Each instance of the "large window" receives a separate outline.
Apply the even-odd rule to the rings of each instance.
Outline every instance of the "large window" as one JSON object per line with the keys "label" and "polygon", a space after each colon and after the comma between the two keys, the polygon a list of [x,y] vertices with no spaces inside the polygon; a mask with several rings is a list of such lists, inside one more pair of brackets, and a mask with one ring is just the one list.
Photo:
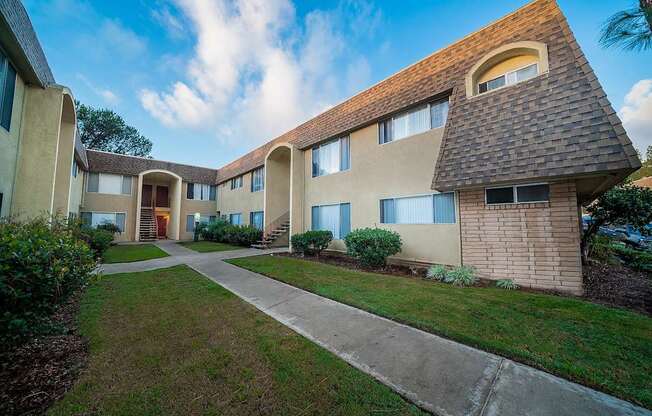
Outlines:
{"label": "large window", "polygon": [[526,185],[520,185],[500,187],[490,188],[485,188],[486,202],[487,205],[496,204],[529,203],[532,202],[545,202],[549,201],[549,184],[528,184]]}
{"label": "large window", "polygon": [[339,204],[316,206],[312,206],[311,221],[311,230],[327,230],[333,232],[333,239],[344,239],[350,231],[351,227],[350,213],[351,209],[349,203],[342,203],[344,204]]}
{"label": "large window", "polygon": [[312,148],[312,177],[322,176],[350,169],[350,138],[347,136],[341,138],[329,141]]}
{"label": "large window", "polygon": [[9,62],[6,56],[0,51],[0,125],[9,132],[10,129],[14,95],[16,76],[16,71]]}
{"label": "large window", "polygon": [[444,126],[446,122],[448,111],[448,99],[444,100],[422,105],[380,122],[379,125],[379,143],[383,144],[427,131],[427,130]]}
{"label": "large window", "polygon": [[250,212],[250,224],[260,230],[262,230],[264,225],[264,212],[262,211],[258,211],[254,212]]}
{"label": "large window", "polygon": [[233,214],[229,214],[229,223],[233,225],[242,225],[242,214],[240,213],[235,213]]}
{"label": "large window", "polygon": [[516,70],[507,72],[495,78],[478,84],[478,92],[482,93],[508,85],[512,85],[522,81],[536,77],[538,73],[538,66],[537,62]]}
{"label": "large window", "polygon": [[243,176],[237,176],[239,177],[232,178],[230,182],[230,186],[232,190],[239,188],[241,188],[243,185]]}
{"label": "large window", "polygon": [[187,193],[186,198],[190,200],[197,200],[206,201],[210,200],[212,201],[216,200],[216,186],[214,185],[194,183],[188,183],[187,188]]}
{"label": "large window", "polygon": [[[208,214],[201,214],[199,222],[201,224],[207,224],[215,222],[217,218],[217,216]],[[187,215],[186,222],[186,231],[189,232],[194,232],[195,223],[195,219],[194,215]]]}
{"label": "large window", "polygon": [[104,212],[80,212],[81,219],[83,224],[90,227],[95,228],[99,225],[106,224],[112,224],[116,225],[119,229],[121,233],[125,230],[126,213]]}
{"label": "large window", "polygon": [[385,199],[380,200],[380,222],[387,224],[454,224],[456,220],[454,192],[429,195]]}
{"label": "large window", "polygon": [[255,192],[260,191],[264,189],[264,173],[265,171],[263,166],[252,171],[251,192]]}
{"label": "large window", "polygon": [[88,176],[87,192],[94,192],[106,194],[125,195],[131,195],[132,177],[127,175],[121,175],[102,173],[90,173]]}

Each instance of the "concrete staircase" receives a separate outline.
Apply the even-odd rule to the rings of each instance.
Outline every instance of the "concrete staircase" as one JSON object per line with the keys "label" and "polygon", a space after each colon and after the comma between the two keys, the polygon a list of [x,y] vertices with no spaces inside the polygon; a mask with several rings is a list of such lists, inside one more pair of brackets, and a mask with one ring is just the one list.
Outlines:
{"label": "concrete staircase", "polygon": [[153,209],[149,208],[141,208],[140,225],[140,230],[139,237],[140,241],[153,241],[157,240],[157,229],[156,220],[154,216]]}
{"label": "concrete staircase", "polygon": [[280,225],[272,230],[271,232],[264,234],[263,239],[259,241],[251,246],[253,248],[262,249],[266,249],[272,247],[276,247],[287,246],[289,243],[289,239],[288,234],[290,226],[289,220],[280,223]]}

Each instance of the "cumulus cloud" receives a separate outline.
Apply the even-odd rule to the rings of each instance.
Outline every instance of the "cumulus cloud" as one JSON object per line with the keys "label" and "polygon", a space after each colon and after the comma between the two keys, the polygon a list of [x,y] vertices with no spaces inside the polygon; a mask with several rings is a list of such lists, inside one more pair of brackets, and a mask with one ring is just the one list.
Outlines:
{"label": "cumulus cloud", "polygon": [[167,126],[214,130],[220,138],[229,143],[247,142],[252,147],[283,132],[330,106],[348,92],[344,89],[351,81],[364,82],[370,77],[369,65],[363,57],[353,60],[355,66],[349,68],[341,61],[344,54],[354,54],[344,33],[354,36],[369,36],[369,28],[362,34],[356,34],[351,25],[363,24],[360,15],[369,17],[373,26],[380,13],[363,1],[346,0],[333,10],[316,10],[309,13],[301,20],[296,17],[293,4],[288,0],[176,0],[176,6],[192,26],[191,30],[196,37],[193,56],[186,67],[184,76],[163,90],[143,89],[139,92],[141,104],[154,117]]}
{"label": "cumulus cloud", "polygon": [[625,97],[624,104],[619,113],[625,128],[635,147],[645,154],[647,148],[652,145],[652,79],[645,79],[639,81],[633,86]]}

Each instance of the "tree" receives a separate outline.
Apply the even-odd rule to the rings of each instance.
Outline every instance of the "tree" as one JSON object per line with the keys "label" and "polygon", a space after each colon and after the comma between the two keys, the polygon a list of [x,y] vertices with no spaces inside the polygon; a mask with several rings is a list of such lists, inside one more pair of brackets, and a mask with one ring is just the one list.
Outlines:
{"label": "tree", "polygon": [[639,0],[638,6],[616,13],[606,20],[601,30],[600,43],[605,47],[618,46],[626,50],[641,50],[652,49],[652,0]]}
{"label": "tree", "polygon": [[76,102],[78,125],[81,141],[87,148],[104,151],[129,155],[146,157],[150,156],[153,144],[135,128],[126,124],[122,117],[113,111],[108,109],[98,109]]}
{"label": "tree", "polygon": [[592,220],[587,229],[583,234],[581,242],[582,252],[582,258],[585,262],[594,238],[600,227],[606,224],[617,225],[630,225],[641,231],[648,224],[652,222],[652,190],[647,188],[643,188],[625,184],[611,189],[601,196],[592,204],[586,208],[587,212],[591,215]]}

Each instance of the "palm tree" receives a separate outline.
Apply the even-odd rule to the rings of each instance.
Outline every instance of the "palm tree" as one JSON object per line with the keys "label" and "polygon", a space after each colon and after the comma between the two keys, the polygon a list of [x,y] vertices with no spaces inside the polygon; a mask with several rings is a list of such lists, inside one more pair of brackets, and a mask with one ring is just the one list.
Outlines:
{"label": "palm tree", "polygon": [[639,6],[619,12],[610,17],[603,25],[601,32],[600,43],[605,47],[618,46],[626,50],[641,50],[652,49],[652,0],[639,0]]}

